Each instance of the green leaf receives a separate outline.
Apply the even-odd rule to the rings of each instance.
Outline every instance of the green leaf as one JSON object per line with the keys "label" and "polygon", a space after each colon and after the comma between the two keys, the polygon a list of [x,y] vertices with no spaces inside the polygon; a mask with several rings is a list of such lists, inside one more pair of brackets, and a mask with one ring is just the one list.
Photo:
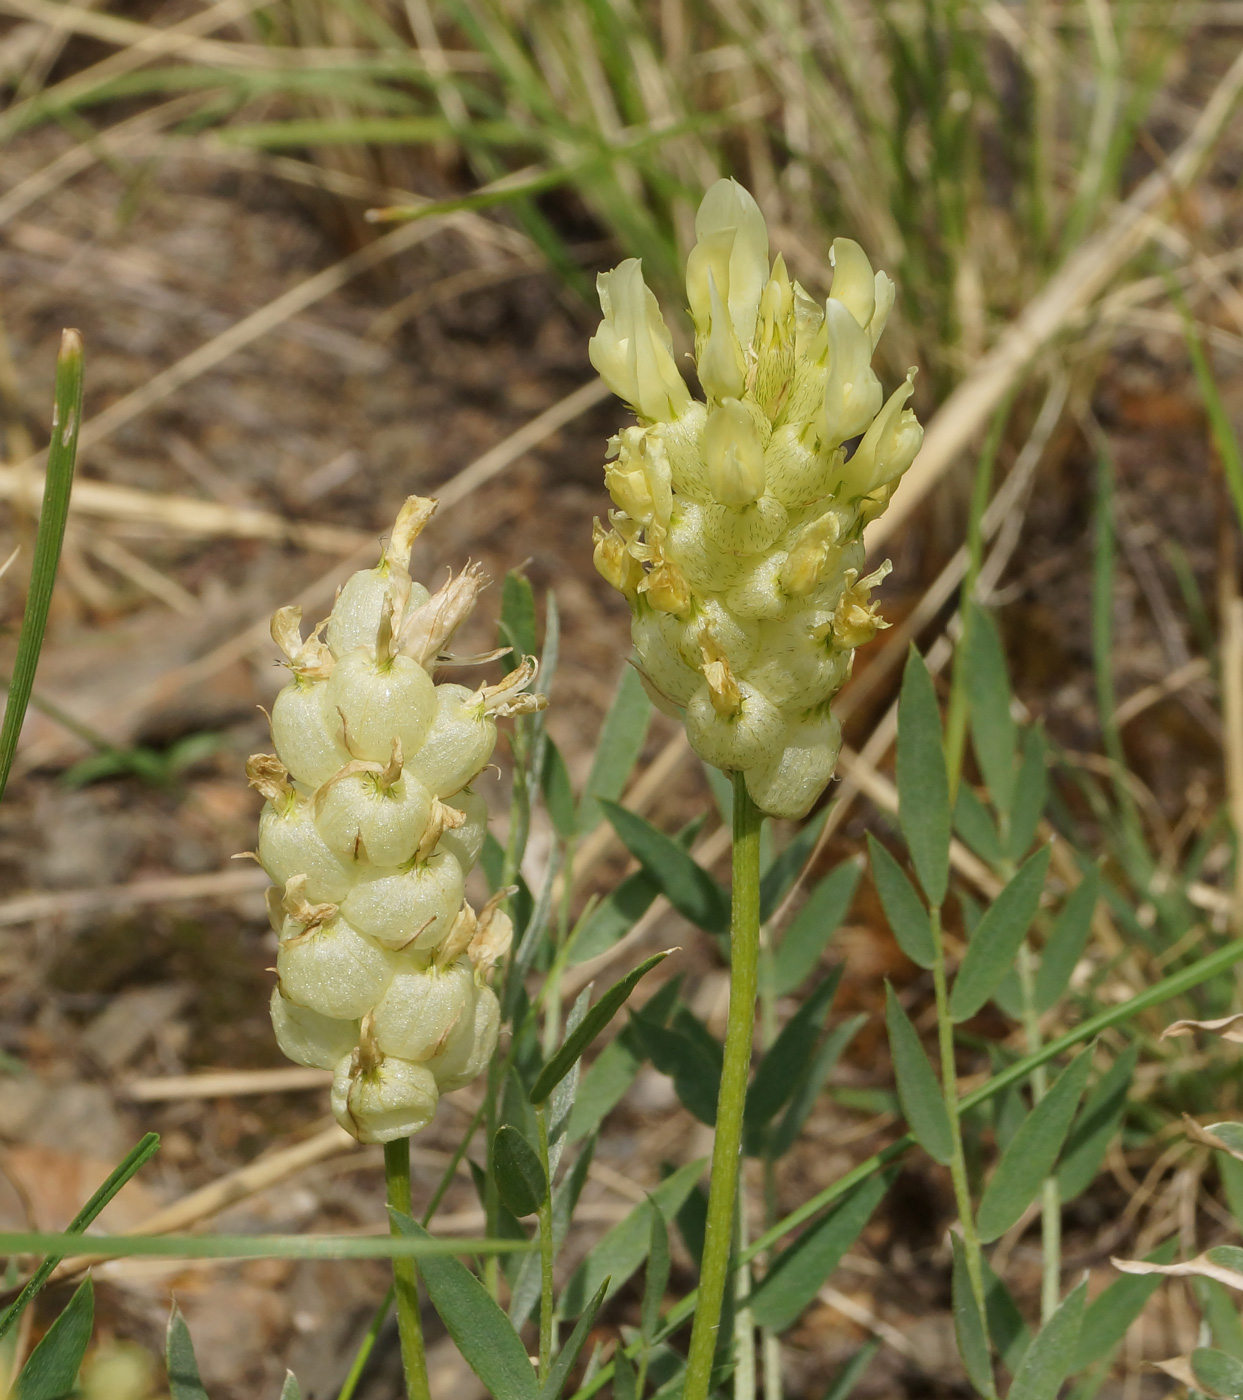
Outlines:
{"label": "green leaf", "polygon": [[999,812],[1009,814],[1013,800],[1015,781],[1015,726],[1011,714],[1011,693],[1004,649],[992,615],[972,603],[967,627],[966,678],[973,749],[994,805]]}
{"label": "green leaf", "polygon": [[1228,1400],[1243,1400],[1243,1363],[1223,1351],[1201,1347],[1191,1351],[1190,1360],[1191,1370],[1201,1388],[1211,1396],[1224,1397]]}
{"label": "green leaf", "polygon": [[[761,922],[766,922],[789,891],[815,846],[829,810],[826,806],[802,826],[796,834],[763,873],[761,880]],[[838,872],[834,871],[824,878],[831,879]]]}
{"label": "green leaf", "polygon": [[651,1208],[651,1228],[644,1290],[641,1308],[640,1333],[649,1346],[654,1343],[660,1324],[660,1312],[669,1279],[671,1264],[667,1222],[658,1205]]}
{"label": "green leaf", "polygon": [[693,1114],[710,1127],[715,1124],[723,1054],[721,1046],[712,1037],[694,1033],[684,1013],[671,1028],[654,1024],[639,1013],[632,1016],[629,1030],[635,1041],[657,1070],[671,1078],[680,1101]]}
{"label": "green leaf", "polygon": [[950,815],[947,778],[942,742],[941,723],[932,680],[921,657],[912,646],[905,667],[899,702],[897,749],[897,783],[899,794],[899,819],[917,875],[931,905],[941,905],[947,892],[950,836]]}
{"label": "green leaf", "polygon": [[278,1400],[303,1400],[301,1389],[293,1372],[287,1370],[285,1380]]}
{"label": "green leaf", "polygon": [[776,995],[785,995],[798,987],[815,968],[824,949],[850,908],[862,871],[862,865],[856,858],[840,863],[818,883],[784,933],[773,962],[773,984]]}
{"label": "green leaf", "polygon": [[961,781],[958,788],[953,817],[954,828],[967,845],[985,861],[994,866],[1000,865],[1006,857],[995,823],[984,805],[967,782]]}
{"label": "green leaf", "polygon": [[950,997],[950,1011],[955,1022],[969,1019],[981,1009],[1012,964],[1039,905],[1049,860],[1048,847],[1035,853],[1015,874],[985,913],[971,940],[958,972]]}
{"label": "green leaf", "polygon": [[[526,1349],[511,1323],[480,1281],[458,1260],[448,1256],[420,1258],[419,1270],[429,1297],[459,1352],[494,1400],[539,1400],[540,1392]],[[395,1211],[390,1214],[400,1235],[415,1239],[430,1239],[426,1231],[410,1217]]]}
{"label": "green leaf", "polygon": [[1000,1278],[995,1274],[986,1257],[981,1258],[989,1336],[997,1352],[1012,1375],[1016,1373],[1030,1343],[1031,1334],[1010,1293]]}
{"label": "green leaf", "polygon": [[703,1173],[705,1161],[701,1159],[677,1169],[650,1192],[649,1197],[599,1240],[568,1282],[560,1298],[559,1311],[565,1317],[577,1317],[586,1304],[586,1300],[608,1279],[606,1299],[617,1293],[644,1261],[651,1243],[651,1216],[653,1209],[659,1209],[667,1219],[676,1215]]}
{"label": "green leaf", "polygon": [[637,1379],[634,1367],[626,1356],[624,1350],[619,1346],[616,1350],[614,1356],[613,1400],[639,1400],[637,1392]]}
{"label": "green leaf", "polygon": [[935,961],[936,955],[930,917],[911,883],[892,855],[869,832],[867,836],[874,882],[890,927],[903,953],[920,967],[930,969]]}
{"label": "green leaf", "polygon": [[1215,1279],[1201,1277],[1192,1279],[1192,1284],[1216,1347],[1243,1361],[1243,1323],[1241,1323],[1237,1305],[1231,1292]]}
{"label": "green leaf", "polygon": [[1056,1173],[1062,1203],[1069,1202],[1090,1186],[1098,1171],[1111,1141],[1119,1129],[1126,1109],[1127,1097],[1138,1056],[1138,1047],[1132,1046],[1126,1049],[1100,1078],[1087,1098],[1069,1133]]}
{"label": "green leaf", "polygon": [[1026,728],[1023,739],[1022,756],[1010,816],[1010,828],[1006,854],[1013,861],[1021,861],[1027,853],[1035,837],[1048,797],[1046,746],[1043,734],[1038,724]]}
{"label": "green leaf", "polygon": [[953,1154],[953,1138],[940,1086],[924,1052],[917,1033],[890,987],[886,983],[886,1022],[899,1099],[911,1133],[930,1156],[943,1165],[948,1164]]}
{"label": "green leaf", "polygon": [[76,1290],[69,1302],[36,1346],[18,1376],[13,1400],[62,1400],[75,1392],[76,1380],[93,1330],[93,1286],[89,1276]]}
{"label": "green leaf", "polygon": [[588,1012],[578,1027],[572,1031],[540,1072],[528,1096],[531,1103],[537,1105],[545,1102],[557,1084],[564,1077],[625,1002],[643,976],[668,956],[668,950],[650,957],[612,986]]}
{"label": "green leaf", "polygon": [[951,1231],[953,1256],[952,1279],[952,1307],[956,1339],[960,1355],[969,1378],[977,1391],[985,1395],[996,1394],[988,1344],[978,1306],[971,1288],[963,1242],[957,1232]]}
{"label": "green leaf", "polygon": [[813,1058],[800,1073],[781,1121],[771,1130],[768,1140],[768,1151],[774,1159],[780,1159],[794,1144],[829,1075],[846,1047],[866,1022],[868,1017],[861,1013],[848,1019],[831,1032]]}
{"label": "green leaf", "polygon": [[44,637],[67,518],[82,412],[83,378],[82,341],[78,332],[66,330],[63,334],[57,361],[51,440],[49,444],[46,477],[28,589],[0,733],[0,798],[3,797],[30,697]]}
{"label": "green leaf", "polygon": [[862,1183],[821,1219],[810,1226],[776,1257],[765,1276],[751,1295],[751,1307],[758,1326],[782,1331],[792,1325],[816,1296],[845,1253],[860,1235],[895,1176],[897,1171],[890,1169]]}
{"label": "green leaf", "polygon": [[1008,1393],[1007,1400],[1053,1400],[1070,1369],[1077,1345],[1086,1299],[1086,1281],[1079,1284],[1064,1300],[1029,1346]]}
{"label": "green leaf", "polygon": [[501,1200],[517,1218],[536,1213],[547,1199],[548,1183],[540,1158],[518,1128],[511,1124],[502,1124],[495,1133],[493,1153],[494,1175]]}
{"label": "green leaf", "polygon": [[190,1333],[180,1308],[174,1298],[171,1308],[166,1331],[166,1362],[171,1400],[207,1400],[207,1394],[201,1381]]}
{"label": "green leaf", "polygon": [[568,841],[575,833],[575,805],[568,771],[563,757],[551,739],[545,736],[543,743],[543,754],[540,777],[540,785],[545,807],[557,836]]}
{"label": "green leaf", "polygon": [[567,1140],[572,1143],[591,1134],[631,1087],[643,1062],[630,1048],[624,1037],[618,1037],[608,1043],[584,1073],[567,1130]]}
{"label": "green leaf", "polygon": [[586,835],[603,818],[598,799],[618,800],[642,750],[653,710],[636,669],[628,664],[623,669],[617,690],[601,730],[592,765],[579,805],[577,824],[579,835]]}
{"label": "green leaf", "polygon": [[847,1400],[867,1369],[882,1344],[878,1339],[871,1339],[862,1346],[850,1359],[834,1379],[822,1400]]}
{"label": "green leaf", "polygon": [[524,656],[537,656],[538,648],[535,597],[531,583],[521,572],[512,569],[506,573],[502,587],[499,631],[502,644],[513,647],[513,654],[501,662],[507,671],[515,668]]}
{"label": "green leaf", "polygon": [[604,1300],[609,1284],[607,1277],[601,1284],[583,1312],[566,1343],[551,1366],[540,1393],[540,1400],[557,1400],[580,1354]]}
{"label": "green leaf", "polygon": [[[79,1234],[85,1230],[119,1191],[158,1150],[160,1140],[157,1134],[148,1132],[109,1175],[71,1222],[66,1233],[67,1237]],[[39,1293],[54,1270],[65,1256],[63,1252],[48,1254],[14,1301],[0,1316],[0,1339],[4,1336],[29,1302]]]}
{"label": "green leaf", "polygon": [[1036,1010],[1042,1014],[1054,1006],[1065,990],[1085,947],[1099,893],[1099,873],[1095,867],[1089,867],[1079,884],[1067,898],[1044,945],[1035,982],[1034,997]]}
{"label": "green leaf", "polygon": [[1002,1156],[981,1200],[977,1220],[980,1239],[986,1242],[996,1239],[1014,1224],[1040,1191],[1044,1179],[1049,1176],[1068,1133],[1091,1068],[1092,1051],[1090,1047],[1080,1053],[1063,1072],[1040,1103],[1035,1106]]}
{"label": "green leaf", "polygon": [[800,1073],[811,1060],[831,1004],[840,983],[844,968],[840,965],[816,988],[785,1025],[763,1057],[747,1091],[744,1120],[745,1128],[753,1132],[771,1120],[787,1101],[797,1086]]}
{"label": "green leaf", "polygon": [[602,798],[599,803],[617,835],[675,909],[691,922],[711,933],[724,934],[729,928],[730,902],[727,892],[671,838],[638,815]]}

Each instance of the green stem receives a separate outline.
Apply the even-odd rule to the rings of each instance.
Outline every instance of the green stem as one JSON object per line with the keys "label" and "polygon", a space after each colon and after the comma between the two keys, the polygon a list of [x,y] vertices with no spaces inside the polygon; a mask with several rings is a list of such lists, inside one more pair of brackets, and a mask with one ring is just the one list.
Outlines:
{"label": "green stem", "polygon": [[[1047,1322],[1060,1304],[1061,1242],[1061,1200],[1056,1178],[1051,1176],[1044,1181],[1042,1191],[1042,1273],[1041,1310],[1042,1322]],[[1041,1049],[1042,1037],[1035,1000],[1035,974],[1033,954],[1026,938],[1019,950],[1017,967],[1022,995],[1023,1020],[1028,1051],[1033,1054]],[[1033,1103],[1039,1103],[1047,1093],[1048,1079],[1046,1066],[1040,1064],[1031,1075]]]}
{"label": "green stem", "polygon": [[961,1227],[969,1280],[987,1345],[988,1341],[987,1315],[980,1241],[975,1222],[962,1137],[954,1040],[954,1027],[949,1007],[940,907],[931,909],[935,952],[933,971],[941,1064],[943,1094],[952,1134],[951,1176]]}
{"label": "green stem", "polygon": [[[756,1400],[756,1387],[757,1377],[754,1317],[750,1306],[751,1276],[749,1265],[739,1264],[734,1275],[735,1319],[734,1325],[735,1365],[733,1380],[735,1400]],[[741,1179],[735,1213],[736,1231],[735,1258],[740,1259],[748,1243],[745,1215],[743,1185]]]}
{"label": "green stem", "polygon": [[541,1263],[541,1295],[539,1337],[539,1377],[542,1382],[546,1377],[553,1360],[554,1332],[554,1250],[552,1204],[552,1189],[546,1109],[541,1103],[536,1109],[539,1154],[548,1188],[538,1213]]}
{"label": "green stem", "polygon": [[[394,1257],[393,1262],[395,1295],[402,1363],[409,1400],[431,1400],[421,1326],[416,1263],[414,1259]],[[394,1211],[411,1216],[410,1154],[408,1137],[384,1144],[385,1172],[388,1204]],[[391,1233],[399,1233],[394,1222]]]}
{"label": "green stem", "polygon": [[728,1277],[746,1093],[752,1047],[758,975],[759,932],[760,812],[749,796],[742,773],[735,773],[733,811],[733,873],[730,953],[731,975],[728,1021],[716,1123],[702,1268],[686,1373],[685,1400],[708,1400],[722,1304]]}
{"label": "green stem", "polygon": [[337,1400],[351,1400],[373,1349],[376,1340],[392,1306],[395,1294],[395,1285],[391,1285],[373,1317],[367,1332],[359,1346],[349,1371],[337,1395]]}

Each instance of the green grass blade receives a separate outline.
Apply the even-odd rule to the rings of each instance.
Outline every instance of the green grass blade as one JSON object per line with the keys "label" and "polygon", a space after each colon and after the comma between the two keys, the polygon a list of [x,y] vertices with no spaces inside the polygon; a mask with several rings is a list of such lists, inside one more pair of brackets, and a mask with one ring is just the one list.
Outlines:
{"label": "green grass blade", "polygon": [[83,383],[83,351],[81,334],[75,330],[64,330],[58,358],[52,430],[43,502],[38,528],[28,594],[0,737],[0,800],[4,794],[29,700],[46,628],[68,512],[82,411]]}
{"label": "green grass blade", "polygon": [[520,1252],[532,1247],[528,1241],[472,1238],[400,1238],[392,1236],[292,1235],[226,1235],[110,1236],[64,1233],[0,1231],[0,1256],[59,1252],[60,1258],[72,1253],[102,1258],[145,1257],[238,1259],[249,1258],[329,1259],[413,1258]]}

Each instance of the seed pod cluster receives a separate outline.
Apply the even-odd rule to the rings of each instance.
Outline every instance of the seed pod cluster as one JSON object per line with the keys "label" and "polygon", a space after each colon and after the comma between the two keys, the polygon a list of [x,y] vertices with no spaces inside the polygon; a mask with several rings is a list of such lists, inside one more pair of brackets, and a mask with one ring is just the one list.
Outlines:
{"label": "seed pod cluster", "polygon": [[698,375],[707,402],[693,399],[673,359],[671,337],[637,260],[629,259],[597,280],[604,319],[590,345],[591,363],[640,420],[611,439],[605,480],[616,508],[595,530],[595,566],[631,602],[634,640],[648,692],[660,708],[684,720],[691,745],[708,764],[744,772],[749,793],[763,811],[786,818],[804,815],[833,775],[841,734],[829,704],[850,674],[854,651],[884,625],[869,599],[889,564],[864,577],[863,527],[882,512],[921,444],[922,430],[909,407],[914,371],[886,401],[870,362],[894,299],[894,285],[851,239],[834,240],[832,290],[823,308],[789,277],[780,254],[769,266],[766,222],[752,197],[731,179],[710,188],[696,215],[697,243],[688,257],[686,283]]}
{"label": "seed pod cluster", "polygon": [[276,755],[253,755],[246,766],[250,782],[266,799],[259,823],[258,859],[275,884],[268,892],[269,913],[280,942],[270,1011],[279,1046],[296,1063],[333,1070],[332,1109],[340,1124],[362,1142],[384,1142],[416,1133],[432,1119],[440,1093],[463,1086],[478,1074],[494,1053],[500,1016],[488,975],[509,947],[513,927],[500,905],[509,891],[502,891],[476,913],[464,897],[465,880],[481,853],[487,824],[487,804],[470,786],[492,758],[497,718],[543,708],[544,698],[528,692],[536,664],[526,657],[497,685],[435,684],[432,671],[487,580],[470,565],[433,595],[408,574],[411,546],[436,507],[432,499],[409,498],[376,567],[353,574],[339,592],[331,616],[303,640],[299,608],[283,608],[275,614],[271,629],[293,675],[272,706],[271,729]]}

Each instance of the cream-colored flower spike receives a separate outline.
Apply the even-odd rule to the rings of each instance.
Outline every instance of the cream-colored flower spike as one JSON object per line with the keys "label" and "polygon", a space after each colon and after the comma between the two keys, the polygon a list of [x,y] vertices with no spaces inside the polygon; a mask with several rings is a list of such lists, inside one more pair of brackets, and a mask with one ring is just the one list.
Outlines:
{"label": "cream-colored flower spike", "polygon": [[432,596],[408,574],[411,546],[436,507],[433,500],[410,497],[376,568],[354,574],[339,592],[331,616],[303,641],[298,609],[280,609],[271,628],[293,675],[272,706],[272,736],[278,755],[253,755],[246,767],[251,784],[267,799],[260,820],[258,858],[275,883],[267,901],[280,942],[270,1011],[278,1043],[289,1059],[335,1072],[331,1104],[339,1123],[362,1142],[384,1142],[416,1133],[432,1120],[440,1092],[465,1086],[486,1066],[495,1048],[501,1014],[487,979],[509,947],[513,928],[496,895],[477,916],[462,892],[486,835],[487,805],[469,786],[490,761],[496,740],[495,718],[543,708],[545,698],[529,692],[536,664],[526,657],[501,683],[476,689],[433,682],[431,671],[487,581],[478,566],[469,566]]}
{"label": "cream-colored flower spike", "polygon": [[595,522],[595,566],[631,603],[635,644],[649,694],[663,710],[685,720],[689,741],[705,762],[745,773],[749,794],[763,811],[786,818],[804,816],[833,774],[841,738],[829,704],[850,674],[854,651],[885,625],[869,601],[887,567],[863,578],[862,528],[881,513],[921,445],[922,429],[907,405],[914,373],[886,400],[870,362],[894,299],[894,285],[851,239],[834,240],[831,295],[822,309],[789,277],[780,255],[769,265],[767,226],[752,196],[733,180],[717,181],[698,210],[686,282],[703,403],[692,398],[673,360],[670,335],[636,259],[625,261],[598,281],[604,319],[589,348],[592,364],[640,420],[611,439],[605,480],[615,505],[608,529]]}

